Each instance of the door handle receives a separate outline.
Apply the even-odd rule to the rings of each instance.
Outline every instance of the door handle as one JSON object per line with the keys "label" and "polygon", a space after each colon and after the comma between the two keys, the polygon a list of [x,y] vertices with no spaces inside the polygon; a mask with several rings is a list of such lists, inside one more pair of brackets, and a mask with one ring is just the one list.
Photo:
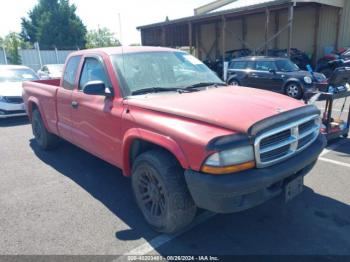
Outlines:
{"label": "door handle", "polygon": [[77,107],[78,109],[79,103],[76,101],[72,101],[71,104],[72,108],[76,109]]}

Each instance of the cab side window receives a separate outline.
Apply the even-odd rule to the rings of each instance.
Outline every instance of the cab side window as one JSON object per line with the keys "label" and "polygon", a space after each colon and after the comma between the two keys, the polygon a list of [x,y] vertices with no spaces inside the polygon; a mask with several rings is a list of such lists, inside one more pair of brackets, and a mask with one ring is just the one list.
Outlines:
{"label": "cab side window", "polygon": [[79,90],[83,90],[83,88],[85,84],[91,81],[102,81],[107,85],[108,81],[107,80],[107,76],[104,68],[100,61],[99,61],[95,58],[86,58],[84,62],[84,63],[79,83]]}
{"label": "cab side window", "polygon": [[62,87],[69,90],[73,90],[74,88],[74,84],[78,68],[80,62],[81,56],[72,56],[68,61],[64,72],[63,79]]}

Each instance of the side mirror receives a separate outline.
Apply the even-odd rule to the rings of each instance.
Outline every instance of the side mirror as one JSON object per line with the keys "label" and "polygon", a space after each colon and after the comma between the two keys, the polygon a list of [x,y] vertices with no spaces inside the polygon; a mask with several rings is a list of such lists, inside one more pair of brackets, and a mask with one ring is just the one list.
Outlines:
{"label": "side mirror", "polygon": [[276,70],[274,69],[270,69],[269,72],[273,74],[276,74]]}
{"label": "side mirror", "polygon": [[113,96],[109,89],[108,89],[103,81],[90,81],[86,83],[83,88],[83,93],[87,94],[88,95],[97,95],[109,97]]}

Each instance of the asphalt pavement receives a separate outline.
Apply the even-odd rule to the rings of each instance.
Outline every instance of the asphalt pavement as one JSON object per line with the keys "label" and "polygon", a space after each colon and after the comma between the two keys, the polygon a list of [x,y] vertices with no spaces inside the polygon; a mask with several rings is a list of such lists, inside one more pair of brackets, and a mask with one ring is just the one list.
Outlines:
{"label": "asphalt pavement", "polygon": [[30,125],[25,117],[0,121],[0,254],[5,255],[116,255],[131,254],[190,255],[212,254],[217,255],[262,255],[350,255],[350,140],[341,139],[333,142],[323,154],[315,167],[305,179],[306,188],[303,193],[285,205],[282,197],[274,199],[256,208],[235,214],[221,215],[200,211],[194,225],[176,236],[162,235],[151,230],[144,220],[133,199],[129,178],[122,177],[121,170],[64,141],[57,150],[45,152],[40,150],[33,139]]}

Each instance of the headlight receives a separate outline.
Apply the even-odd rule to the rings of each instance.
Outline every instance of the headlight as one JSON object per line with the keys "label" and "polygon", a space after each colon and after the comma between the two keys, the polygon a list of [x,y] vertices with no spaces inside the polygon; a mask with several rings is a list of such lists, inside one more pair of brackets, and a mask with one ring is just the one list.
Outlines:
{"label": "headlight", "polygon": [[236,172],[248,169],[255,167],[254,151],[252,146],[251,145],[245,146],[237,148],[226,150],[221,151],[213,154],[208,157],[204,163],[202,167],[202,171],[206,173],[217,174],[224,174]]}
{"label": "headlight", "polygon": [[307,76],[304,77],[304,82],[307,84],[311,84],[312,82],[312,81],[311,77]]}

